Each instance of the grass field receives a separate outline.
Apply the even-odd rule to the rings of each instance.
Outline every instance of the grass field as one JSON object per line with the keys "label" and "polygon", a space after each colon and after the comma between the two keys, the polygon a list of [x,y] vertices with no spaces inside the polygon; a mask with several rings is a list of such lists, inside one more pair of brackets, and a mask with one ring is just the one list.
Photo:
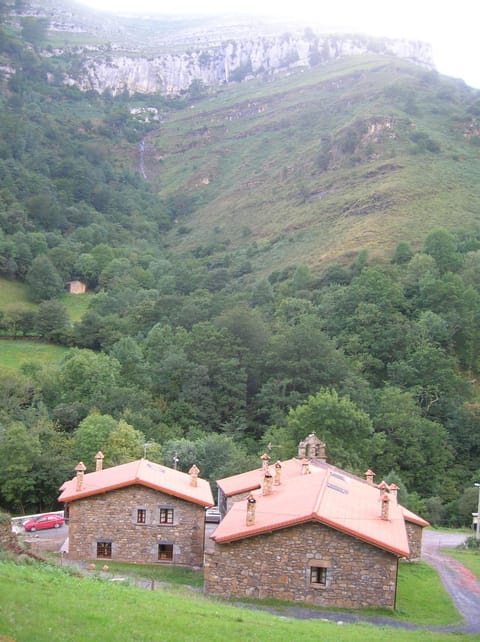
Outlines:
{"label": "grass field", "polygon": [[[20,565],[9,562],[0,562],[0,635],[17,642],[74,641],[114,640],[118,642],[144,642],[162,640],[177,642],[253,641],[274,642],[285,639],[300,641],[345,642],[382,642],[387,639],[391,642],[415,641],[440,642],[457,639],[457,635],[426,631],[409,631],[360,623],[352,625],[331,623],[315,620],[296,620],[251,609],[234,607],[206,598],[200,593],[185,589],[150,591],[94,578],[78,578],[54,566]],[[435,595],[428,593],[428,601],[436,612]],[[461,639],[467,641],[478,639],[474,636],[462,635]]]}
{"label": "grass field", "polygon": [[20,304],[31,309],[36,309],[37,307],[34,303],[30,302],[27,297],[27,289],[25,285],[17,281],[13,281],[2,278],[0,278],[0,310],[3,310],[10,305],[15,304]]}
{"label": "grass field", "polygon": [[70,320],[74,323],[80,321],[83,315],[86,311],[93,295],[91,294],[86,294],[78,295],[66,293],[59,300],[65,307]]}
{"label": "grass field", "polygon": [[63,347],[34,341],[19,339],[15,340],[5,339],[0,339],[0,363],[3,367],[17,370],[23,365],[30,363],[42,365],[50,363],[58,363],[67,351],[68,349]]}
{"label": "grass field", "polygon": [[[19,306],[33,310],[37,309],[38,305],[30,301],[28,297],[28,290],[26,285],[18,281],[12,281],[4,278],[0,278],[0,311],[8,312],[9,306]],[[80,295],[65,293],[58,300],[65,306],[68,315],[72,323],[79,322],[86,311],[93,295],[88,293]]]}

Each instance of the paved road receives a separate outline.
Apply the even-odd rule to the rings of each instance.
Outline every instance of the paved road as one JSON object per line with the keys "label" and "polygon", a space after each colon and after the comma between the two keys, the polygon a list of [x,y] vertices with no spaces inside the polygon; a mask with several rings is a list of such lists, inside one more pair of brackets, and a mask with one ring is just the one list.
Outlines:
{"label": "paved road", "polygon": [[450,629],[467,633],[480,633],[480,583],[472,573],[459,563],[440,551],[441,548],[456,547],[465,541],[466,535],[435,532],[426,530],[423,534],[422,559],[432,566],[438,573],[453,602],[464,620],[464,625],[460,627],[454,627]]}

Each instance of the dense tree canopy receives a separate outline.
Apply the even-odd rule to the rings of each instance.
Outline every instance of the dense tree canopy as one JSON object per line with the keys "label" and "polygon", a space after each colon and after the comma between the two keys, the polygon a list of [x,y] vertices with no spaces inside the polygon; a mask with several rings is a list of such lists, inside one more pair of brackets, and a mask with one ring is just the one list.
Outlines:
{"label": "dense tree canopy", "polygon": [[[257,465],[258,455],[268,447],[275,459],[295,455],[298,441],[314,430],[327,444],[328,461],[358,473],[372,467],[378,475],[402,482],[406,497],[445,522],[459,522],[467,516],[464,488],[480,479],[480,419],[478,383],[480,372],[480,230],[429,230],[421,249],[401,240],[387,261],[370,260],[367,250],[317,271],[303,263],[284,265],[269,274],[262,257],[263,249],[245,228],[242,248],[219,241],[215,229],[202,245],[192,245],[180,253],[168,232],[179,218],[178,234],[187,233],[192,211],[209,203],[178,189],[161,199],[132,166],[138,143],[157,124],[136,122],[129,107],[145,104],[146,96],[83,94],[61,82],[68,63],[53,56],[41,58],[34,49],[42,43],[44,25],[34,18],[22,21],[14,34],[2,29],[1,48],[17,71],[0,84],[0,277],[28,287],[30,301],[10,301],[0,308],[0,333],[16,340],[31,336],[70,348],[61,362],[0,371],[0,505],[15,512],[54,507],[58,489],[80,459],[92,470],[97,450],[104,452],[106,466],[145,455],[185,470],[194,462],[209,481]],[[81,278],[89,288],[88,309],[73,320],[63,302],[66,282]],[[189,106],[188,97],[170,99],[150,96],[165,114]],[[323,152],[322,171],[328,170],[330,155]],[[21,31],[35,48],[22,46]],[[68,64],[79,63],[73,53]]]}

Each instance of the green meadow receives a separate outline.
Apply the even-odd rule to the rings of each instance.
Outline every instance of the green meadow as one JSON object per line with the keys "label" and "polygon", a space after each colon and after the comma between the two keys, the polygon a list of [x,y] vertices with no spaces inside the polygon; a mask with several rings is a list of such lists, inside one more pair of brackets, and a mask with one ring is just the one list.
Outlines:
{"label": "green meadow", "polygon": [[[387,639],[392,642],[414,641],[441,642],[460,638],[458,634],[433,632],[426,629],[410,630],[364,623],[351,624],[290,618],[282,614],[274,615],[258,608],[233,606],[206,597],[197,590],[185,587],[165,588],[153,591],[137,588],[125,582],[113,582],[97,577],[79,577],[74,570],[47,565],[23,565],[5,561],[0,563],[0,635],[0,639],[22,642],[115,640],[115,642],[142,642],[162,640],[176,642],[212,642],[261,640],[265,642],[277,642],[284,639],[294,639],[299,641],[346,642],[382,642]],[[409,586],[402,585],[398,590],[412,592],[410,603],[422,601],[422,596],[428,596],[429,625],[440,625],[449,619],[443,611],[445,607],[443,596],[439,599],[438,579],[434,573],[426,583],[418,583],[413,575]],[[413,621],[419,624],[425,619],[412,611]],[[461,639],[466,641],[479,639],[472,635],[462,635]],[[450,623],[453,611],[450,606]]]}
{"label": "green meadow", "polygon": [[7,339],[0,339],[0,363],[3,367],[17,370],[27,364],[34,364],[43,365],[51,363],[58,363],[69,348],[35,341],[20,339],[13,340]]}

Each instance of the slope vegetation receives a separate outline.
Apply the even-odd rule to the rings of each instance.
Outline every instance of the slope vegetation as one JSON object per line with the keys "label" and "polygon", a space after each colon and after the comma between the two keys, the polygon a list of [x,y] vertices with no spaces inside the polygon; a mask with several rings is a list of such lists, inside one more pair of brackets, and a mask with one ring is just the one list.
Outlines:
{"label": "slope vegetation", "polygon": [[176,226],[170,240],[179,251],[201,247],[214,253],[218,247],[245,248],[261,271],[292,263],[301,254],[303,261],[317,268],[368,247],[372,256],[386,256],[403,239],[418,247],[434,227],[459,228],[478,224],[480,156],[477,116],[480,106],[475,92],[462,83],[398,60],[381,57],[358,57],[265,82],[253,81],[225,89],[168,118],[146,139],[146,174],[162,196],[177,204]]}

